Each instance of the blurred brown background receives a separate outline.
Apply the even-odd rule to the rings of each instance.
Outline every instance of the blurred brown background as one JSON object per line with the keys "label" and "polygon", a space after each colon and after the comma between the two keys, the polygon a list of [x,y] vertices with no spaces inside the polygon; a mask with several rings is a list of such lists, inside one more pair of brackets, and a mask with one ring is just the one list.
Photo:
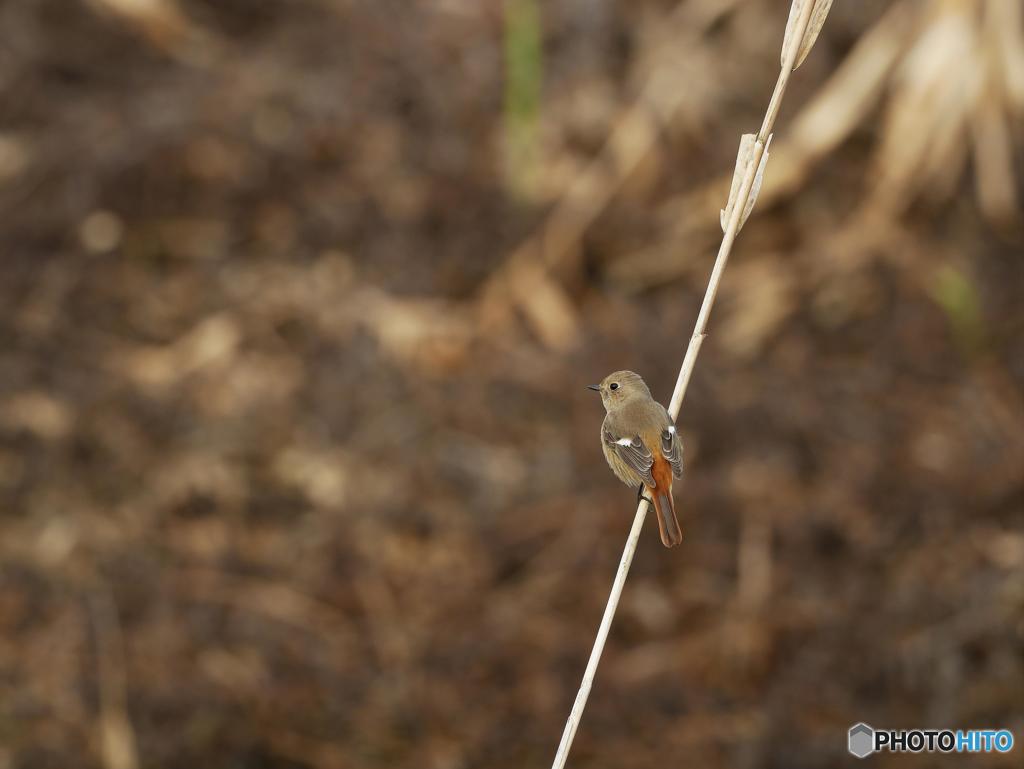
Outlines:
{"label": "blurred brown background", "polygon": [[[788,3],[765,0],[438,0],[434,2],[331,0],[8,0],[0,5],[0,534],[0,769],[531,767],[549,765],[572,701],[634,511],[634,496],[606,468],[597,442],[602,406],[584,387],[616,368],[635,368],[667,400],[708,280],[739,135],[758,128],[775,80]],[[1024,33],[1020,0],[839,1],[785,98],[760,200],[735,249],[680,419],[688,471],[675,496],[687,536],[682,548],[663,550],[649,520],[571,758],[570,767],[811,767],[854,764],[844,743],[848,726],[1013,728],[1019,743],[1010,756],[942,758],[951,765],[1019,766],[1024,730],[1024,342],[1021,189],[1024,167]],[[937,756],[874,756],[878,766],[937,766]]]}

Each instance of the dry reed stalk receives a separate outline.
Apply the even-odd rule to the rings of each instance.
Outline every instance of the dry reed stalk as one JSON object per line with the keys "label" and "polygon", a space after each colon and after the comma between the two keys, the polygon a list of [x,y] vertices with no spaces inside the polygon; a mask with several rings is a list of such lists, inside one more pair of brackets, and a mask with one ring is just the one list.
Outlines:
{"label": "dry reed stalk", "polygon": [[[733,243],[756,199],[773,126],[791,74],[803,60],[816,39],[832,0],[793,0],[782,49],[780,73],[760,130],[754,138],[743,137],[734,174],[733,190],[726,208],[722,213],[723,237],[694,329],[676,383],[668,410],[673,420],[677,418],[702,343],[704,339],[710,314]],[[573,740],[583,713],[638,542],[648,508],[646,498],[639,503],[584,675],[552,765],[552,769],[564,769]]]}

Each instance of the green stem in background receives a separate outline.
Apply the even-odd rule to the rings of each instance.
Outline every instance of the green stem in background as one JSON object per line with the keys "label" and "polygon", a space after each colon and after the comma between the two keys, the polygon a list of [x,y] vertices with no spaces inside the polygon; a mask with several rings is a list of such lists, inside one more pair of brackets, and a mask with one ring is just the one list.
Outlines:
{"label": "green stem in background", "polygon": [[504,58],[505,80],[503,109],[504,147],[504,171],[507,188],[517,197],[530,198],[536,188],[540,165],[539,158],[538,131],[543,70],[540,15],[538,0],[506,0],[504,20]]}
{"label": "green stem in background", "polygon": [[932,298],[944,311],[951,328],[956,343],[965,357],[977,354],[984,346],[987,335],[977,288],[970,276],[951,264],[945,264],[937,271],[929,287]]}

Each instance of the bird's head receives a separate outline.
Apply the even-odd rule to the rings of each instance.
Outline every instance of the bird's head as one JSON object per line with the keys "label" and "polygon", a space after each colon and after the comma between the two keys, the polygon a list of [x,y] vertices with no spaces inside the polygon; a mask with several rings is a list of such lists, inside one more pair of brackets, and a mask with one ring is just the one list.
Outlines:
{"label": "bird's head", "polygon": [[607,376],[600,384],[587,386],[591,389],[600,393],[603,404],[608,412],[612,409],[634,397],[643,397],[650,398],[651,394],[647,386],[639,375],[631,371],[624,370],[615,372]]}

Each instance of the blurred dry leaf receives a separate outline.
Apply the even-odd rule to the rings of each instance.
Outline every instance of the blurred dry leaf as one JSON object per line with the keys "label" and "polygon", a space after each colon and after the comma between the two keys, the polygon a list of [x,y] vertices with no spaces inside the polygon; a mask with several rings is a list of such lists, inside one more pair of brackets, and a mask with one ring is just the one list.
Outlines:
{"label": "blurred dry leaf", "polygon": [[45,567],[56,568],[70,555],[81,538],[78,521],[55,517],[51,520],[45,522],[35,538],[33,554],[40,564]]}
{"label": "blurred dry leaf", "polygon": [[104,253],[112,250],[120,244],[124,231],[124,224],[120,217],[109,211],[99,210],[91,213],[83,220],[79,228],[79,238],[84,248],[91,253],[98,254]]}
{"label": "blurred dry leaf", "polygon": [[167,457],[153,473],[143,498],[137,503],[149,510],[160,511],[171,510],[188,503],[196,497],[207,498],[223,509],[233,509],[248,497],[249,489],[246,473],[240,465],[213,451],[195,451]]}
{"label": "blurred dry leaf", "polygon": [[162,48],[173,50],[192,32],[191,25],[174,0],[86,0],[100,11],[116,16],[134,27],[153,43]]}
{"label": "blurred dry leaf", "polygon": [[507,291],[520,298],[519,304],[531,328],[546,345],[557,350],[567,350],[575,344],[579,335],[579,324],[576,311],[561,285],[543,266],[525,258],[505,275]]}
{"label": "blurred dry leaf", "polygon": [[347,306],[352,317],[364,325],[367,331],[373,335],[389,355],[401,363],[433,372],[441,372],[459,364],[467,352],[474,332],[467,309],[452,302],[436,299],[399,298],[374,288],[366,288],[354,295]]}
{"label": "blurred dry leaf", "polygon": [[162,390],[206,367],[217,364],[224,365],[233,357],[242,337],[242,333],[238,323],[229,313],[219,313],[203,320],[188,332],[169,345],[137,348],[124,352],[118,351],[113,358],[113,365],[140,386],[154,390]]}
{"label": "blurred dry leaf", "polygon": [[268,672],[266,662],[251,650],[244,650],[236,652],[223,648],[213,648],[202,651],[198,660],[198,667],[220,685],[240,693],[251,694],[263,686],[271,685],[271,677]]}
{"label": "blurred dry leaf", "polygon": [[762,607],[769,598],[772,588],[773,557],[772,550],[772,530],[770,522],[766,517],[761,505],[750,505],[745,508],[742,520],[741,536],[737,554],[737,601],[744,610],[754,611]]}
{"label": "blurred dry leaf", "polygon": [[986,550],[990,558],[1001,567],[1010,571],[1020,571],[1024,566],[1024,533],[996,529],[988,532],[984,537],[979,537],[979,545]]}
{"label": "blurred dry leaf", "polygon": [[651,633],[662,633],[669,629],[680,612],[669,594],[653,580],[640,580],[631,586],[624,608],[627,613],[633,615]]}
{"label": "blurred dry leaf", "polygon": [[311,450],[295,446],[287,446],[274,458],[274,472],[283,481],[300,489],[313,504],[325,509],[337,509],[345,503],[352,483],[353,464],[347,453],[338,451]]}
{"label": "blurred dry leaf", "polygon": [[26,168],[32,160],[32,154],[31,147],[27,140],[22,137],[10,133],[0,134],[0,183],[8,183],[16,179]]}
{"label": "blurred dry leaf", "polygon": [[103,760],[105,769],[135,769],[139,766],[134,734],[131,725],[123,711],[105,713],[101,718],[100,725]]}
{"label": "blurred dry leaf", "polygon": [[52,441],[64,438],[72,429],[74,417],[71,407],[63,401],[45,392],[34,390],[19,393],[8,397],[0,403],[0,426],[10,430],[25,430],[43,439]]}
{"label": "blurred dry leaf", "polygon": [[796,307],[798,299],[796,281],[791,270],[785,269],[786,260],[779,255],[738,261],[731,269],[730,278],[723,287],[727,313],[721,324],[721,343],[733,356],[747,358],[757,353]]}
{"label": "blurred dry leaf", "polygon": [[227,223],[215,218],[190,217],[192,218],[172,218],[161,220],[157,225],[161,246],[172,256],[183,259],[212,260],[223,257],[229,246],[229,231]]}
{"label": "blurred dry leaf", "polygon": [[351,769],[353,765],[347,752],[330,742],[313,739],[293,731],[279,728],[273,724],[269,724],[262,728],[268,743],[278,756],[301,765],[313,767],[317,769]]}
{"label": "blurred dry leaf", "polygon": [[1020,118],[1024,112],[1024,4],[1010,0],[998,2],[991,0],[985,8],[985,33],[992,42],[990,50],[996,54],[997,64],[1001,70],[1006,95],[1011,113]]}
{"label": "blurred dry leaf", "polygon": [[230,366],[223,369],[216,367],[216,376],[205,377],[196,390],[196,401],[202,410],[212,416],[228,416],[252,413],[288,398],[299,388],[304,380],[303,362],[296,356],[283,352],[276,354],[247,353],[235,356]]}

